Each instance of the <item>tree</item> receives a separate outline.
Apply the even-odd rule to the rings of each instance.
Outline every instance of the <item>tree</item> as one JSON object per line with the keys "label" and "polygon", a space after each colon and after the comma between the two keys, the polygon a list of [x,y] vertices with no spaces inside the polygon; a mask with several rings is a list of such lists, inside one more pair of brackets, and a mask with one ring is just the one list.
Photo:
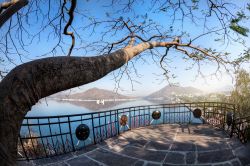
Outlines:
{"label": "tree", "polygon": [[238,113],[244,117],[245,116],[250,115],[250,78],[250,74],[246,71],[242,69],[237,72],[235,87],[231,94],[231,98],[232,102],[236,104],[237,105]]}
{"label": "tree", "polygon": [[[245,49],[244,38],[248,34],[248,29],[240,25],[241,21],[247,18],[243,9],[235,9],[235,5],[226,1],[207,0],[206,2],[182,0],[177,2],[169,0],[152,0],[141,15],[135,9],[138,4],[142,6],[148,1],[143,2],[135,0],[125,2],[121,0],[115,0],[106,5],[112,7],[112,12],[106,14],[100,18],[96,18],[79,7],[76,0],[52,1],[30,1],[28,5],[23,4],[14,11],[9,9],[22,0],[13,0],[6,4],[2,2],[0,9],[1,35],[0,50],[2,54],[0,64],[12,63],[15,67],[10,71],[0,69],[0,74],[3,78],[0,83],[0,165],[11,165],[15,164],[17,145],[17,140],[23,118],[35,103],[40,99],[55,93],[92,82],[103,77],[109,73],[116,70],[118,74],[114,77],[118,82],[125,73],[133,81],[131,77],[131,69],[136,71],[133,59],[143,59],[142,53],[148,51],[154,60],[159,63],[167,79],[171,76],[168,66],[168,53],[173,50],[183,53],[183,60],[192,62],[191,67],[197,65],[198,74],[202,74],[201,69],[203,63],[212,63],[218,66],[216,72],[219,72],[221,67],[228,71],[230,64],[234,67],[245,60],[247,56],[242,56],[234,60],[230,60],[228,52],[223,52],[210,48],[200,47],[196,42],[201,38],[207,35],[212,35],[216,42],[224,43],[239,42]],[[46,33],[48,40],[56,39],[53,46],[44,55],[45,57],[23,63],[27,51],[34,42],[46,37]],[[183,28],[187,19],[194,24],[202,25],[204,32],[196,37],[191,38]],[[154,13],[171,15],[165,18],[170,20],[166,28],[155,21],[149,16]],[[99,54],[95,57],[84,57],[70,56],[78,50]],[[90,39],[85,43],[84,38],[79,34],[80,30],[91,35],[100,34],[96,41]],[[80,24],[79,18],[84,19],[84,25]],[[68,56],[56,56],[59,52]],[[71,40],[65,39],[63,35],[69,36]],[[77,20],[78,24],[73,25],[73,20]],[[214,25],[209,24],[210,17]],[[29,29],[34,29],[38,31],[34,33]],[[20,58],[17,64],[15,56]],[[174,30],[181,26],[181,30]],[[36,29],[39,23],[40,28]],[[165,49],[163,54],[161,49]],[[4,14],[9,11],[8,15]]]}

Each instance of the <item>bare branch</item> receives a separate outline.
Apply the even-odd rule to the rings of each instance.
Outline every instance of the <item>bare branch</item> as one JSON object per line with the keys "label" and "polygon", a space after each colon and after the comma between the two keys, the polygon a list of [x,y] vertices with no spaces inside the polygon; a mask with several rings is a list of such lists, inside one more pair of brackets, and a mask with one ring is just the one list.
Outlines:
{"label": "bare branch", "polygon": [[12,1],[6,4],[3,4],[3,8],[1,4],[1,11],[5,8],[7,10],[2,11],[4,12],[0,12],[0,29],[4,23],[8,20],[9,20],[11,16],[18,12],[21,8],[28,4],[28,0],[20,0],[16,1]]}
{"label": "bare branch", "polygon": [[[64,32],[62,32],[66,35],[72,36],[71,37],[72,41],[71,46],[70,48],[67,56],[70,56],[75,44],[75,37],[73,32],[69,32],[68,30],[69,26],[71,26],[72,23],[74,18],[74,11],[76,7],[76,1],[78,0],[71,0],[71,6],[68,12],[69,18],[68,22],[67,23],[64,28]],[[67,1],[65,0],[64,0],[64,4],[67,4],[65,2]],[[64,9],[64,6],[63,7]]]}

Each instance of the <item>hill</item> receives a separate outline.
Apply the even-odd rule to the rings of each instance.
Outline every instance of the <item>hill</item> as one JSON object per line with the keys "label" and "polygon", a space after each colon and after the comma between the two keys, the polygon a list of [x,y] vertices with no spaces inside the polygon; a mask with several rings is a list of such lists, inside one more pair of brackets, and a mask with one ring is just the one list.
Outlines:
{"label": "hill", "polygon": [[112,91],[111,91],[97,88],[94,88],[90,89],[84,92],[68,95],[70,96],[67,98],[74,99],[91,100],[108,99],[130,99],[130,97],[116,93]]}
{"label": "hill", "polygon": [[168,99],[173,96],[180,96],[201,95],[203,92],[200,90],[196,88],[192,87],[185,87],[170,85],[172,86],[168,85],[158,91],[155,92],[146,97],[148,99]]}

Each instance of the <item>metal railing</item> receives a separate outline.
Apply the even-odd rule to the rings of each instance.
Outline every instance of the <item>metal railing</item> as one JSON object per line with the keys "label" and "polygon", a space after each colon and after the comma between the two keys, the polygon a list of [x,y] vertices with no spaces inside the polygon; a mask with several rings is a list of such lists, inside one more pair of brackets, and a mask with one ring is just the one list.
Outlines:
{"label": "metal railing", "polygon": [[237,136],[242,143],[246,143],[249,138],[250,140],[250,116],[245,116],[247,117],[239,117],[234,119],[233,127],[233,131],[232,134],[233,136],[233,134]]}
{"label": "metal railing", "polygon": [[138,106],[106,111],[80,114],[57,116],[35,117],[25,117],[21,129],[18,142],[18,160],[28,160],[55,156],[78,150],[83,148],[89,145],[98,143],[104,140],[118,135],[123,132],[136,128],[152,125],[165,124],[173,124],[208,123],[224,130],[232,135],[232,125],[228,125],[226,117],[228,113],[234,113],[235,107],[233,104],[209,102],[198,102],[196,103],[189,103],[167,104],[154,105]]}

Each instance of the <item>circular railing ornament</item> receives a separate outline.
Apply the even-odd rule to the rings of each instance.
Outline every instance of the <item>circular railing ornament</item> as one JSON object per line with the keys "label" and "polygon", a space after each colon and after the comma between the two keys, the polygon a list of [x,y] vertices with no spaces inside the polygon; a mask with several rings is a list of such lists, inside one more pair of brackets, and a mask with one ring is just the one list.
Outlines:
{"label": "circular railing ornament", "polygon": [[152,116],[153,119],[156,120],[160,119],[161,115],[161,112],[157,110],[158,111],[153,111]]}
{"label": "circular railing ornament", "polygon": [[228,112],[226,115],[226,122],[228,126],[231,126],[233,122],[233,113],[232,112]]}
{"label": "circular railing ornament", "polygon": [[81,124],[76,128],[75,132],[77,139],[82,141],[86,140],[89,136],[90,132],[89,127],[85,124]]}
{"label": "circular railing ornament", "polygon": [[202,111],[198,108],[197,108],[193,110],[193,116],[196,118],[200,118],[202,114]]}
{"label": "circular railing ornament", "polygon": [[126,115],[122,115],[120,118],[120,125],[122,126],[126,126],[128,120],[128,116]]}

